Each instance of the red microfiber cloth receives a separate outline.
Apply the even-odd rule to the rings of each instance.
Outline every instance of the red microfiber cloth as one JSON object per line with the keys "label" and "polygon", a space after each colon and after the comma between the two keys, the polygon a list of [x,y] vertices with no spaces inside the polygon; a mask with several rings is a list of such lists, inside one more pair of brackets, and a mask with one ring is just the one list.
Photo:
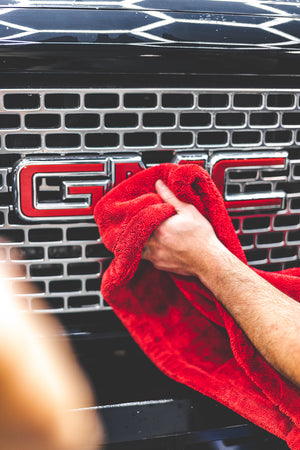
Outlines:
{"label": "red microfiber cloth", "polygon": [[[227,248],[246,264],[246,259],[219,191],[205,170],[193,164],[183,165],[163,164],[146,170],[131,177],[114,188],[96,205],[95,216],[104,244],[115,256],[102,278],[102,293],[138,344],[153,362],[168,376],[218,401],[259,426],[285,440],[291,449],[300,449],[300,399],[299,390],[276,372],[254,348],[242,331],[223,307],[217,302],[209,291],[195,277],[184,277],[157,270],[148,261],[140,260],[143,246],[157,226],[175,213],[173,206],[164,203],[155,192],[154,184],[157,179],[162,179],[181,201],[193,204],[212,224],[217,235]],[[296,301],[300,301],[300,269],[290,269],[279,273],[266,273],[256,270],[260,275]]]}

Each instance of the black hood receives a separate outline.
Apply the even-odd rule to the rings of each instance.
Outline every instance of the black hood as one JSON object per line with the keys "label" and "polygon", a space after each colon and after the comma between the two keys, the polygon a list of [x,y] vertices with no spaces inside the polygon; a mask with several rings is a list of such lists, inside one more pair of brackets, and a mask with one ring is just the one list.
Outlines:
{"label": "black hood", "polygon": [[108,9],[131,10],[137,11],[146,10],[150,11],[153,10],[171,12],[191,12],[202,13],[225,14],[265,15],[279,17],[300,16],[300,6],[294,2],[278,0],[257,0],[254,2],[223,0],[118,0],[108,0],[104,1],[98,0],[0,0],[0,7],[27,8],[58,8],[81,9]]}

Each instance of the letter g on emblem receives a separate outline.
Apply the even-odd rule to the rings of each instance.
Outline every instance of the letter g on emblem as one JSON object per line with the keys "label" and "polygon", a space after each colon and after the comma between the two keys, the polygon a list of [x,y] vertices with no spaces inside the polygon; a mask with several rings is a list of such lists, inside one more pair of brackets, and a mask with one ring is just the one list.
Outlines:
{"label": "letter g on emblem", "polygon": [[59,220],[75,218],[87,218],[92,216],[93,209],[96,203],[110,187],[108,160],[105,158],[98,158],[96,159],[53,159],[52,161],[48,159],[25,159],[20,162],[15,169],[14,174],[15,191],[16,195],[15,200],[15,207],[19,215],[26,220]]}

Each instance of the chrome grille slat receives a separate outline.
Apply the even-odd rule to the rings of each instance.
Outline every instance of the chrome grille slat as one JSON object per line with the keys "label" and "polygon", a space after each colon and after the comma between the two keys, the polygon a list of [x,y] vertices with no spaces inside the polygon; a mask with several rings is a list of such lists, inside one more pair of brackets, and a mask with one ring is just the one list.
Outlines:
{"label": "chrome grille slat", "polygon": [[[160,150],[169,150],[207,153],[211,156],[217,152],[265,152],[282,149],[294,151],[300,141],[300,90],[273,89],[24,89],[0,91],[0,121],[1,145],[0,158],[17,155],[50,155],[124,153],[138,151],[145,155],[150,151],[154,151],[147,160],[147,166],[156,164],[156,156]],[[59,229],[62,235],[60,240],[33,240],[29,235],[40,226],[32,223],[20,223],[10,216],[14,208],[3,200],[0,209],[4,223],[0,223],[0,230],[22,231],[24,236],[11,243],[0,243],[0,265],[10,259],[24,271],[10,281],[15,283],[31,280],[44,283],[42,293],[20,293],[19,298],[27,303],[27,308],[35,310],[36,297],[48,297],[54,306],[50,311],[63,312],[103,310],[108,308],[99,292],[96,279],[101,276],[110,259],[103,247],[91,247],[101,244],[101,239],[81,240],[68,237],[69,230],[94,226],[92,221],[65,223],[46,223],[43,227],[54,230]],[[248,193],[251,187],[260,185],[271,192],[287,189],[285,209],[278,212],[231,214],[244,249],[251,265],[266,269],[278,270],[298,264],[300,246],[300,149],[298,159],[289,159],[287,168],[268,172],[267,168],[250,170],[247,177],[239,178],[239,169],[230,169],[226,175],[228,196],[237,192]],[[12,164],[0,167],[0,194],[11,195],[12,189],[10,183]],[[69,257],[55,258],[49,249],[63,246],[73,246],[80,249],[79,253]],[[70,273],[70,264],[81,263],[84,271],[88,264],[100,262],[100,273]],[[21,260],[12,257],[13,248],[43,249],[44,256],[39,256],[37,251],[33,251],[31,259]],[[10,95],[28,94],[26,102],[36,107],[25,109],[4,108],[19,99]],[[32,271],[50,264],[59,266],[59,274],[30,275]],[[32,141],[41,145],[24,148],[19,147],[18,139],[19,135],[30,136],[35,136]],[[60,135],[64,135],[63,140],[70,143],[69,147],[59,147]],[[93,121],[93,127],[82,126],[87,116]],[[56,105],[63,101],[69,101],[69,107],[61,108]],[[247,228],[247,220],[252,218],[257,225]],[[278,227],[278,217],[286,217],[283,224]],[[57,282],[64,280],[70,282],[61,287]],[[288,192],[293,185],[295,191]],[[74,96],[66,99],[65,94]],[[261,226],[267,220],[268,226]],[[44,117],[41,122],[37,115]],[[85,299],[92,304],[87,306]]]}
{"label": "chrome grille slat", "polygon": [[[85,137],[95,133],[116,134],[120,141],[111,147],[106,145],[102,149],[106,151],[124,151],[126,147],[126,141],[130,141],[131,133],[142,133],[136,140],[136,146],[129,142],[128,149],[158,150],[162,148],[167,148],[170,144],[164,144],[166,133],[180,132],[189,134],[177,147],[189,149],[190,148],[207,149],[211,147],[217,147],[222,149],[236,147],[289,147],[300,141],[300,119],[293,124],[290,114],[300,112],[299,101],[299,91],[293,90],[264,90],[260,89],[236,90],[210,90],[196,89],[192,90],[184,89],[171,90],[161,89],[152,90],[146,89],[124,90],[120,89],[112,90],[95,90],[82,89],[77,91],[79,105],[73,108],[47,108],[45,104],[45,97],[52,93],[57,95],[74,94],[74,90],[25,90],[29,95],[38,95],[40,99],[39,107],[28,109],[19,109],[5,108],[6,98],[25,92],[18,90],[8,90],[0,94],[0,102],[4,105],[0,117],[0,125],[2,116],[17,115],[21,119],[18,127],[2,128],[2,141],[1,146],[2,152],[44,152],[57,150],[64,153],[78,151],[82,152],[98,150],[102,147],[89,147]],[[107,109],[85,107],[85,101],[86,95],[99,92],[118,96],[119,100],[117,106]],[[99,119],[99,125],[87,129],[81,128],[67,127],[65,123],[67,116],[78,114],[92,114]],[[135,94],[155,95],[157,99],[155,106],[136,108],[129,108],[124,106],[124,95]],[[26,124],[32,116],[39,114],[55,115],[60,118],[60,126],[52,128],[28,128]],[[174,121],[172,125],[154,128],[143,125],[143,113],[173,114]],[[196,127],[181,125],[181,115],[188,113],[198,113],[205,112],[211,116],[208,124]],[[130,114],[136,116],[136,123],[122,128],[106,125],[106,116],[116,114]],[[190,95],[192,99],[190,105],[176,108],[165,106],[163,98],[167,95],[173,95],[175,100],[181,95]],[[220,125],[219,117],[229,114],[237,114],[242,112],[245,119],[240,125]],[[258,113],[275,113],[277,118],[272,124],[257,123],[253,124],[252,115]],[[237,105],[236,101],[241,95],[258,96],[261,100],[258,105],[246,106]],[[217,95],[225,95],[228,100],[223,106],[216,107],[213,103]],[[214,130],[219,130],[220,142],[209,142],[209,134]],[[62,135],[68,135],[70,139],[70,146],[61,147],[59,141]],[[20,134],[29,141],[26,148],[22,148],[16,137]],[[211,106],[207,105],[201,106],[201,96],[211,97]],[[293,99],[288,103],[282,102],[281,97]],[[277,137],[272,135],[272,131],[281,133]],[[152,133],[145,138],[144,133]],[[274,105],[277,99],[278,106]]]}

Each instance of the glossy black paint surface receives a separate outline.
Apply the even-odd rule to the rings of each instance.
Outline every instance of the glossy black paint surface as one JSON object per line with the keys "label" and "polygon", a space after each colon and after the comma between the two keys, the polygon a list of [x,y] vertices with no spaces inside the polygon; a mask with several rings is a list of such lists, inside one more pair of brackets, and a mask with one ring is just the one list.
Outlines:
{"label": "glossy black paint surface", "polygon": [[[187,13],[165,13],[157,12],[108,10],[32,9],[18,9],[2,10],[0,25],[0,73],[54,73],[123,74],[178,74],[189,76],[200,74],[256,75],[261,74],[274,77],[278,75],[298,75],[300,71],[299,57],[300,37],[300,19],[292,18],[277,19],[252,15],[230,15]],[[226,3],[209,1],[210,4]]]}
{"label": "glossy black paint surface", "polygon": [[107,9],[134,10],[138,11],[143,10],[177,11],[202,12],[232,14],[237,14],[273,15],[280,17],[290,15],[299,15],[299,6],[296,1],[282,0],[258,0],[250,2],[236,0],[233,2],[230,0],[105,0],[107,1],[96,0],[0,0],[0,6],[19,8],[34,8],[38,7],[53,8],[88,9]]}
{"label": "glossy black paint surface", "polygon": [[127,45],[134,46],[139,45],[145,47],[145,53],[152,54],[148,49],[160,46],[169,48],[178,47],[182,48],[225,49],[244,50],[251,49],[271,49],[294,50],[300,48],[300,16],[281,17],[263,16],[252,14],[235,14],[176,12],[171,12],[135,10],[61,9],[25,8],[0,9],[1,16],[0,25],[0,45],[43,43],[56,44],[76,43],[94,45]]}
{"label": "glossy black paint surface", "polygon": [[[300,76],[299,54],[293,52],[277,51],[235,51],[231,50],[221,51],[216,49],[172,48],[156,47],[145,50],[143,46],[126,47],[120,46],[94,46],[69,44],[65,45],[38,45],[0,47],[0,78],[2,86],[24,86],[25,80],[25,74],[39,74],[34,85],[57,86],[70,86],[75,84],[86,87],[95,86],[120,86],[121,77],[124,85],[130,84],[134,87],[167,85],[176,87],[192,85],[199,86],[210,85],[221,86],[230,85],[238,87],[236,83],[230,76],[245,75],[255,79],[250,80],[250,87],[272,85],[279,87],[276,77],[285,77],[286,83],[280,86],[292,86],[293,80],[291,75]],[[258,75],[263,75],[268,82],[258,83]],[[63,77],[53,81],[52,74],[59,74]],[[16,73],[16,79],[8,78],[7,73]],[[165,75],[169,76],[159,82],[156,80]],[[173,79],[180,74],[182,81]],[[76,74],[80,75],[79,82],[74,78]],[[31,77],[26,83],[32,86]],[[202,81],[199,77],[201,74],[206,77]],[[221,81],[220,76],[225,79],[225,84]],[[156,75],[147,79],[147,75]],[[103,74],[102,79],[98,75]],[[115,74],[115,78],[110,77]]]}

